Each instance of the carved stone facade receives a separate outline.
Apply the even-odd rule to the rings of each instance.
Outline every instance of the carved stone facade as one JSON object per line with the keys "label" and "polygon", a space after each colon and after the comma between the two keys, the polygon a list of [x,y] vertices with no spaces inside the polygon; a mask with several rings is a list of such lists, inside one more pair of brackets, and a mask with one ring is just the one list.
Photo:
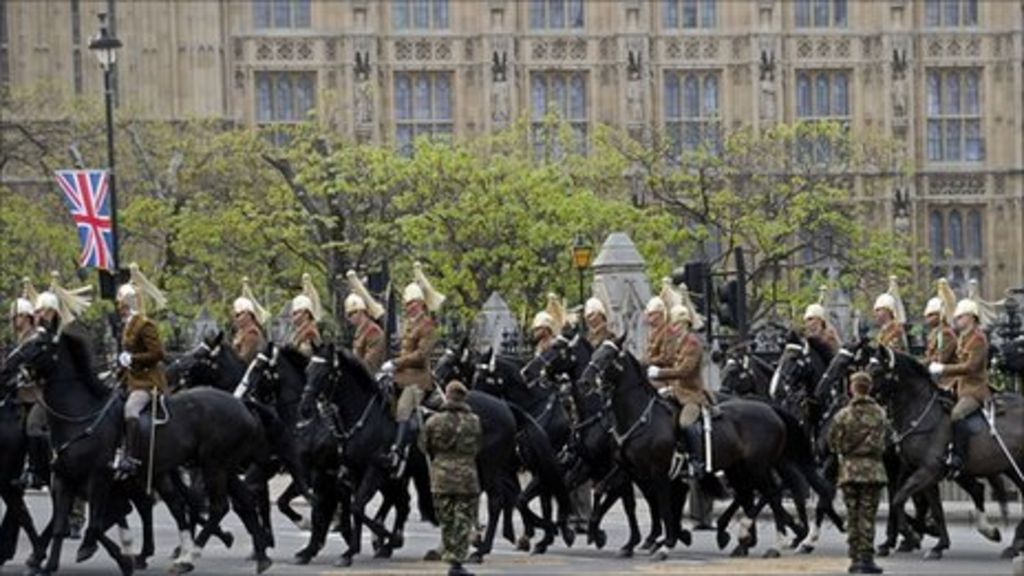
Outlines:
{"label": "carved stone facade", "polygon": [[[931,26],[924,0],[847,1],[841,24],[799,28],[798,4],[789,0],[717,1],[705,26],[703,2],[692,27],[681,14],[671,26],[666,19],[669,0],[583,2],[582,25],[538,26],[529,11],[535,3],[510,0],[428,1],[445,5],[442,24],[432,17],[428,26],[399,25],[392,2],[381,0],[309,1],[309,16],[289,21],[310,22],[302,27],[258,27],[253,2],[242,0],[111,2],[107,0],[70,0],[59,2],[1,2],[0,80],[16,87],[52,82],[57,90],[101,96],[101,77],[85,47],[96,26],[95,12],[114,6],[117,34],[126,45],[119,55],[117,84],[120,108],[157,119],[219,117],[247,126],[265,121],[266,91],[282,84],[270,74],[291,74],[295,85],[315,86],[314,112],[331,127],[360,141],[396,143],[399,129],[398,75],[414,90],[426,81],[431,99],[448,98],[444,111],[434,109],[427,128],[411,120],[409,134],[441,130],[462,137],[502,128],[534,107],[534,76],[548,78],[543,97],[584,78],[574,122],[588,138],[601,123],[623,127],[637,134],[666,123],[666,76],[694,70],[718,78],[716,111],[725,129],[797,119],[797,75],[802,71],[841,71],[848,77],[849,126],[856,132],[880,132],[902,140],[914,174],[882,194],[857,185],[854,196],[872,206],[873,221],[913,236],[918,254],[931,254],[931,220],[937,210],[955,223],[955,213],[980,214],[980,272],[984,293],[994,299],[1007,287],[1024,283],[1024,62],[1024,1],[979,1],[973,24]],[[971,70],[970,80],[955,89],[960,97],[973,90],[972,118],[959,118],[963,110],[934,112],[933,92],[948,100],[946,79]],[[941,78],[942,87],[931,87],[932,78]],[[961,261],[953,256],[947,271]]]}

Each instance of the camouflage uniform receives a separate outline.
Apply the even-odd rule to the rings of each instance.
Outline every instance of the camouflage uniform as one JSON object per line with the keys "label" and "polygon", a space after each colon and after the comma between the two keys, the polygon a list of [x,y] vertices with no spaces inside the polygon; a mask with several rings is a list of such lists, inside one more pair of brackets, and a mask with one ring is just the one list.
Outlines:
{"label": "camouflage uniform", "polygon": [[480,489],[477,473],[476,457],[482,443],[482,430],[480,420],[463,401],[450,398],[444,405],[439,413],[427,421],[422,437],[423,449],[431,460],[430,475],[432,491],[442,534],[442,560],[456,565],[465,561],[472,535],[477,523],[477,512]]}
{"label": "camouflage uniform", "polygon": [[881,490],[886,481],[886,476],[882,458],[886,443],[886,434],[889,425],[884,409],[869,396],[856,396],[836,416],[830,430],[828,439],[830,447],[840,457],[840,467],[838,481],[843,490],[848,519],[847,531],[849,556],[855,562],[873,562],[875,521]]}

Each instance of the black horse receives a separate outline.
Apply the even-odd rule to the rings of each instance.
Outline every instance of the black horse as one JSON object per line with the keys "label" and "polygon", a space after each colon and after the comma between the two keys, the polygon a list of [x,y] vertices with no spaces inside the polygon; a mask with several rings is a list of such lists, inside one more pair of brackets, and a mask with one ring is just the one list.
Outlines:
{"label": "black horse", "polygon": [[[538,427],[544,434],[519,454],[524,464],[531,472],[531,479],[520,495],[516,505],[524,522],[524,534],[517,543],[518,548],[525,551],[530,549],[530,540],[538,527],[545,533],[542,539],[533,545],[533,552],[539,554],[546,552],[560,530],[564,542],[570,547],[574,542],[575,534],[569,526],[568,519],[572,507],[568,489],[558,467],[559,454],[565,447],[569,437],[569,419],[557,391],[547,382],[542,382],[539,374],[533,374],[530,384],[525,379],[525,368],[517,360],[489,351],[477,356],[464,340],[460,349],[443,356],[434,374],[442,381],[458,378],[470,384],[472,390],[503,400],[514,414],[518,431],[535,434]],[[539,496],[541,503],[541,516],[536,515],[529,507],[530,502]],[[552,522],[552,499],[558,506],[557,520]]]}
{"label": "black horse", "polygon": [[[625,335],[604,342],[595,352],[581,380],[590,386],[597,386],[610,401],[615,421],[615,437],[633,479],[656,507],[658,520],[663,526],[665,537],[660,545],[670,551],[680,539],[679,524],[680,498],[685,499],[687,485],[670,480],[669,472],[676,445],[676,407],[663,400],[647,381],[636,358],[622,347]],[[754,493],[759,492],[767,498],[780,533],[788,526],[799,534],[806,534],[806,528],[797,525],[781,505],[779,488],[771,474],[786,452],[787,425],[772,408],[761,403],[742,400],[732,400],[718,405],[719,416],[711,434],[712,466],[724,472],[748,517],[742,521],[742,531],[747,532],[753,526],[756,515]],[[743,555],[752,544],[748,538],[741,538],[737,552]],[[659,557],[668,557],[663,550]]]}
{"label": "black horse", "polygon": [[[924,492],[939,529],[939,542],[927,553],[926,558],[939,559],[950,544],[940,499],[935,488],[945,475],[944,460],[948,444],[952,436],[952,424],[936,387],[922,364],[912,357],[885,347],[875,347],[870,350],[869,370],[875,382],[878,397],[887,406],[895,431],[895,440],[900,457],[911,472],[892,499],[891,507],[895,509],[897,527],[903,524],[903,505],[915,493]],[[1008,475],[1020,490],[1024,492],[1024,479],[1014,472],[1014,463],[1024,463],[1024,398],[1015,394],[1001,394],[996,397],[993,412],[1000,442],[991,434],[984,415],[978,411],[961,424],[968,427],[972,434],[969,446],[969,456],[960,477],[987,478]],[[981,534],[994,541],[999,541],[999,531],[988,522],[983,503],[976,500],[976,526]],[[1004,557],[1010,558],[1024,550],[1024,542],[1017,541],[1004,551]],[[1024,518],[1018,523],[1017,534],[1024,532]]]}
{"label": "black horse", "polygon": [[[594,502],[587,527],[588,543],[594,543],[600,550],[606,542],[606,533],[599,528],[603,517],[617,501],[621,500],[629,529],[629,538],[617,553],[620,558],[632,557],[635,547],[642,541],[636,515],[636,500],[632,481],[617,460],[617,449],[612,432],[613,418],[598,390],[586,388],[579,382],[594,350],[588,340],[577,334],[571,338],[559,334],[548,348],[535,357],[534,361],[542,364],[545,375],[553,382],[568,381],[579,420],[573,426],[569,446],[567,464],[568,470],[566,483],[572,489],[589,480],[595,483]],[[660,536],[660,523],[651,521],[652,531],[647,540],[649,549]]]}
{"label": "black horse", "polygon": [[[40,382],[55,456],[52,488],[53,518],[44,535],[52,541],[47,564],[38,574],[51,574],[59,568],[61,547],[68,531],[68,516],[75,495],[84,495],[89,503],[89,524],[77,556],[79,562],[89,559],[102,544],[124,573],[132,572],[132,561],[122,556],[117,546],[103,532],[122,517],[127,510],[113,492],[113,474],[110,464],[119,441],[123,398],[96,380],[85,341],[76,335],[41,331],[17,351],[4,369],[4,382],[12,371],[24,368],[31,370]],[[153,474],[157,488],[177,522],[183,553],[174,564],[177,572],[191,571],[194,554],[191,536],[194,525],[177,491],[166,482],[168,474],[186,462],[196,462],[203,472],[210,498],[210,516],[204,530],[217,526],[227,510],[227,492],[238,502],[236,509],[252,535],[257,566],[261,572],[270,566],[263,535],[251,504],[251,496],[235,475],[250,457],[259,437],[257,424],[242,404],[228,394],[213,390],[194,390],[168,398],[164,406],[170,419],[157,428]],[[140,510],[145,522],[152,522],[147,510]],[[37,568],[42,558],[30,558],[30,564]],[[135,480],[135,490],[144,479]]]}
{"label": "black horse", "polygon": [[33,549],[33,555],[40,557],[45,553],[41,539],[36,529],[24,499],[24,489],[19,480],[26,455],[27,440],[13,386],[6,391],[0,390],[0,497],[3,501],[6,509],[0,527],[0,566],[13,558],[17,547],[19,532],[24,530]]}
{"label": "black horse", "polygon": [[774,368],[769,363],[757,356],[750,353],[746,346],[732,346],[725,352],[720,375],[720,389],[721,393],[728,396],[765,401],[769,399],[769,388]]}

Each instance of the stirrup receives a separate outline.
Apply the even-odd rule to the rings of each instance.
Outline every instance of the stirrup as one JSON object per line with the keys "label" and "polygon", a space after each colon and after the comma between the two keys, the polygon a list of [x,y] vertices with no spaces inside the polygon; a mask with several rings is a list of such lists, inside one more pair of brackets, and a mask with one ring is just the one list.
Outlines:
{"label": "stirrup", "polygon": [[688,459],[687,455],[677,450],[673,454],[670,464],[669,473],[668,475],[670,480],[675,480],[681,477],[682,473],[686,466]]}

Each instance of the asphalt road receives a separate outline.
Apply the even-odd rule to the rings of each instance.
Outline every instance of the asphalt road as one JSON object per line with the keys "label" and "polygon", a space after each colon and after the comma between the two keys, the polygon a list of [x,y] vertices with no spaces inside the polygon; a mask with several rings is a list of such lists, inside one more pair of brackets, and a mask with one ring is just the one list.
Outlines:
{"label": "asphalt road", "polygon": [[[843,574],[847,567],[844,536],[828,523],[824,529],[818,548],[809,556],[785,549],[779,559],[763,559],[759,557],[776,538],[770,522],[759,522],[761,542],[751,558],[731,559],[727,551],[718,551],[713,532],[695,532],[692,547],[675,549],[666,561],[654,561],[642,553],[629,560],[615,559],[616,549],[626,540],[626,526],[621,510],[615,507],[604,524],[608,537],[608,546],[602,551],[584,545],[582,537],[574,548],[566,548],[560,541],[544,555],[532,555],[516,551],[507,541],[496,541],[495,550],[482,565],[469,566],[477,574],[705,574],[709,575],[744,574]],[[267,574],[338,574],[357,575],[370,574],[411,575],[445,574],[447,565],[421,561],[425,552],[439,544],[439,530],[419,521],[415,510],[406,532],[406,545],[389,560],[376,560],[364,554],[349,568],[335,568],[332,563],[344,549],[337,535],[330,537],[326,550],[308,566],[295,566],[291,556],[305,544],[308,535],[279,515],[274,518],[278,547],[270,552],[275,563]],[[963,521],[951,526],[952,547],[941,561],[923,561],[920,551],[878,560],[888,574],[913,575],[1008,575],[1012,573],[1011,561],[999,559],[999,554],[1012,530],[1003,526],[1004,543],[998,545],[986,541]],[[254,564],[246,560],[249,541],[237,518],[232,513],[224,524],[237,536],[234,549],[225,549],[218,541],[211,542],[197,561],[196,574],[225,575],[254,574]],[[156,510],[157,556],[151,560],[147,574],[165,574],[171,566],[168,554],[177,543],[176,528],[161,503]],[[64,547],[61,574],[116,575],[112,561],[101,553],[83,565],[73,564],[78,542],[70,541]],[[49,519],[49,499],[47,494],[35,493],[29,496],[29,504],[38,525]],[[0,570],[4,574],[22,574],[28,543],[23,539],[16,559]],[[1021,505],[1013,505],[1011,521],[1017,521],[1021,512]],[[639,509],[640,526],[645,529],[646,509]],[[364,550],[371,550],[367,536]]]}

